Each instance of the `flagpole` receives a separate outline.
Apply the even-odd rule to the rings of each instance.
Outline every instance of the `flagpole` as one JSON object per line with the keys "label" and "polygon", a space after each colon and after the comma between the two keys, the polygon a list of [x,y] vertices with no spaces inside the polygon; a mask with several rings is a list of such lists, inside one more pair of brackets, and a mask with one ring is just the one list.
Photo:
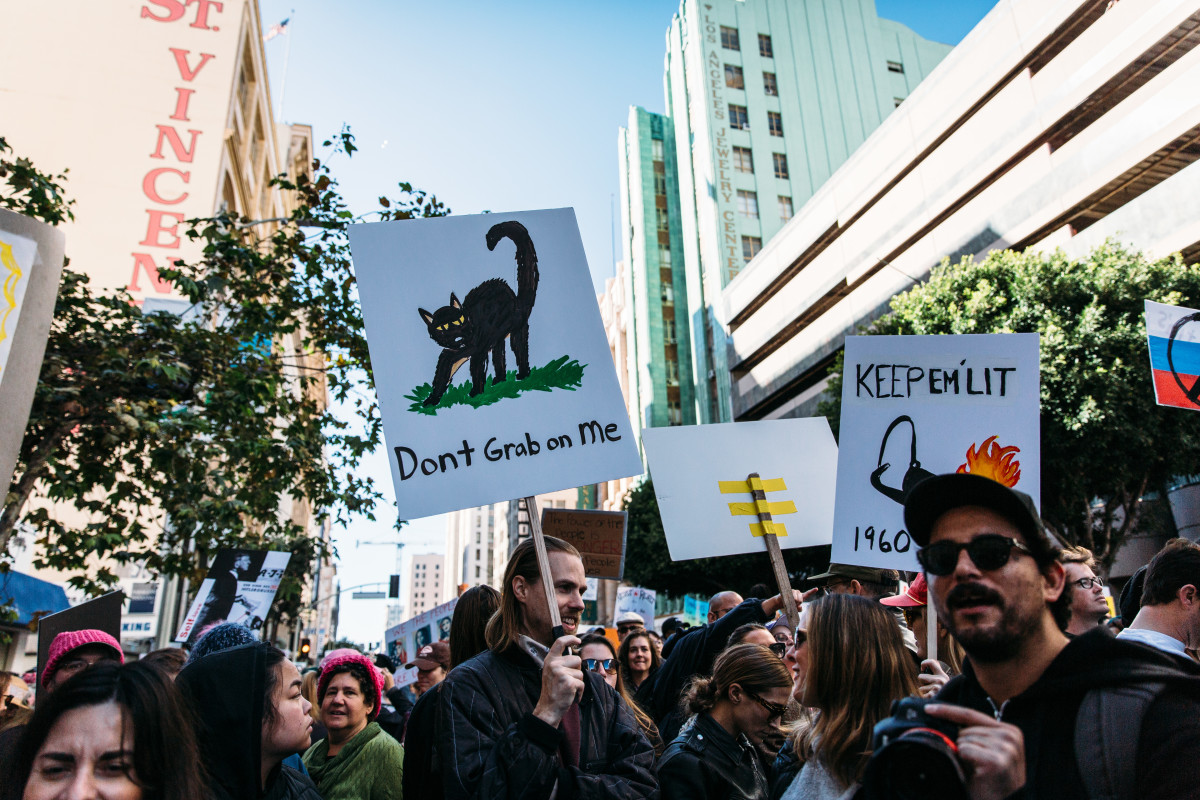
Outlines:
{"label": "flagpole", "polygon": [[[280,123],[284,121],[283,116],[287,75],[290,56],[290,44],[292,37],[290,33],[285,30],[283,34],[287,36],[287,41],[285,51],[285,61],[280,84],[280,95],[277,119]],[[293,8],[287,21],[289,29],[294,24],[295,12]]]}

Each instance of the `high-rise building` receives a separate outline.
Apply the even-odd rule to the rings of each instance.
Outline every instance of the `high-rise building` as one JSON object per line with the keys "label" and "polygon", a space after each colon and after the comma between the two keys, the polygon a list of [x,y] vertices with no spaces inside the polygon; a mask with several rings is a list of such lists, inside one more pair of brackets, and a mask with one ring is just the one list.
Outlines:
{"label": "high-rise building", "polygon": [[408,600],[408,617],[411,618],[431,609],[452,598],[455,594],[446,592],[447,578],[445,567],[446,559],[440,554],[424,554],[412,556]]}
{"label": "high-rise building", "polygon": [[665,68],[666,114],[662,117],[635,107],[620,138],[624,254],[629,267],[635,326],[633,351],[638,365],[638,409],[646,426],[731,420],[729,323],[720,292],[952,48],[925,40],[901,24],[877,17],[873,0],[683,0],[668,32]]}
{"label": "high-rise building", "polygon": [[493,574],[495,560],[493,550],[498,547],[504,549],[508,542],[498,542],[495,534],[496,517],[505,513],[504,504],[491,504],[483,506],[464,509],[447,514],[446,544],[445,552],[446,558],[447,580],[445,600],[455,597],[460,587],[484,584],[494,585],[499,578]]}

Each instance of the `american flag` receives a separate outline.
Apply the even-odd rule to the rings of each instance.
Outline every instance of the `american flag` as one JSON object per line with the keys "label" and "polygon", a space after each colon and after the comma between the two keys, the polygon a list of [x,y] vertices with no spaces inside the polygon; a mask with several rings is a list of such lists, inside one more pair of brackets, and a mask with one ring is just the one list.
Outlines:
{"label": "american flag", "polygon": [[262,40],[265,42],[269,41],[279,35],[286,34],[287,28],[290,18],[290,17],[270,27],[264,35]]}

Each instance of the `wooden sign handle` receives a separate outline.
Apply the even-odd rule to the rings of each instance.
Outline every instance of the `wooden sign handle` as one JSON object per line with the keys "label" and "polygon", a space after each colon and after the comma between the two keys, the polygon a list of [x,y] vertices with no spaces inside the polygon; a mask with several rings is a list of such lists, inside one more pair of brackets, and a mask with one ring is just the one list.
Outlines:
{"label": "wooden sign handle", "polygon": [[552,626],[552,638],[556,640],[565,634],[561,624],[561,620],[556,600],[553,577],[551,573],[541,522],[535,496],[526,496],[525,501],[528,515],[544,592],[548,606],[549,613]]}
{"label": "wooden sign handle", "polygon": [[938,660],[937,615],[936,610],[933,605],[930,598],[928,596],[925,608],[926,614],[926,621],[927,659]]}
{"label": "wooden sign handle", "polygon": [[[760,488],[756,489],[752,488],[751,493],[758,509],[757,513],[764,530],[764,537],[772,568],[784,605],[785,613],[793,633],[798,628],[799,613],[788,574],[783,559],[776,535],[770,531],[772,527],[772,516],[766,505],[765,491]],[[752,487],[761,476],[757,473],[749,473],[747,483]]]}

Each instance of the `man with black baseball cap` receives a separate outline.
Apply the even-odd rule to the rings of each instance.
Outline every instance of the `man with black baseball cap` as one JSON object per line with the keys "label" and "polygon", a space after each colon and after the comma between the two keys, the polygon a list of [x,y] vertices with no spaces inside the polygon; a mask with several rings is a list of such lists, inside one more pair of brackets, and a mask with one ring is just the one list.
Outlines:
{"label": "man with black baseball cap", "polygon": [[1148,648],[1117,641],[1103,627],[1069,640],[1057,626],[1051,608],[1064,592],[1064,568],[1057,558],[1060,547],[1047,531],[1029,496],[980,475],[950,474],[928,478],[913,489],[905,504],[905,524],[916,545],[937,614],[970,657],[963,674],[951,680],[928,709],[929,715],[961,725],[957,740],[958,754],[966,769],[971,798],[1042,798],[1133,797],[1172,798],[1195,797],[1200,780],[1200,684],[1174,667],[1167,657]]}

